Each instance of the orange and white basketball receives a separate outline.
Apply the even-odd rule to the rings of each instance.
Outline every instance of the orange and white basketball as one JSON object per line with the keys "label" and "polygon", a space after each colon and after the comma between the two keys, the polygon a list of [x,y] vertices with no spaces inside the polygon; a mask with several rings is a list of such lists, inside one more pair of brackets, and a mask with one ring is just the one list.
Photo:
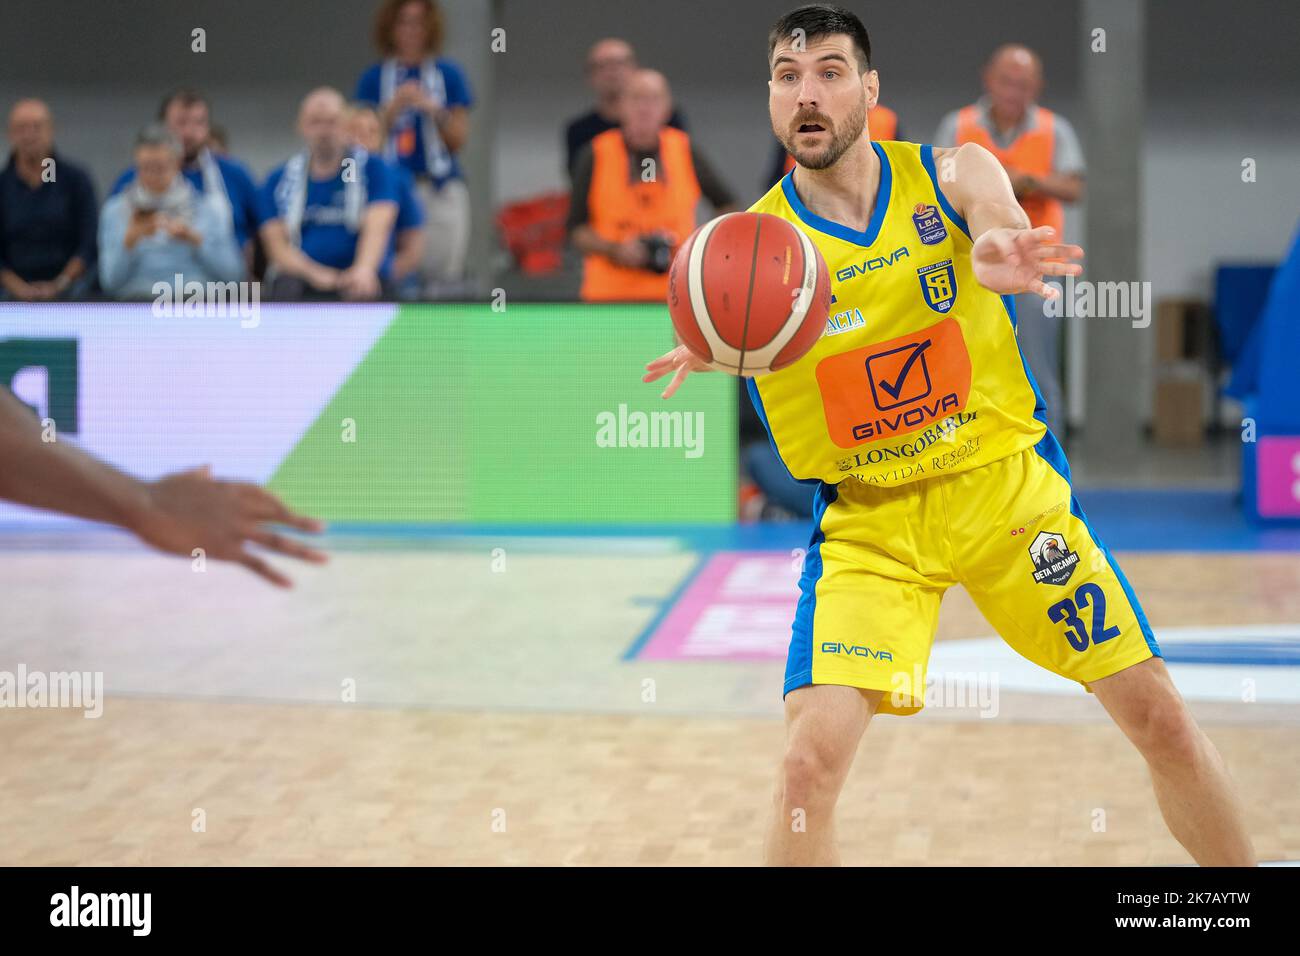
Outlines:
{"label": "orange and white basketball", "polygon": [[825,330],[830,304],[830,282],[827,266],[811,240],[787,220],[765,213],[744,212],[721,215],[697,229],[679,249],[669,273],[668,304],[673,323],[681,342],[713,368],[736,375],[757,376],[788,366],[808,352]]}

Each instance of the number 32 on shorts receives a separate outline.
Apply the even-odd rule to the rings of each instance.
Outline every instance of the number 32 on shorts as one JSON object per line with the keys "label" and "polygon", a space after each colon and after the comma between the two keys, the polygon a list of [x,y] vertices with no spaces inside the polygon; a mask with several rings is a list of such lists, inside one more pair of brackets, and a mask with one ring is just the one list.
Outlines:
{"label": "number 32 on shorts", "polygon": [[[1048,608],[1047,615],[1052,622],[1066,624],[1065,637],[1076,651],[1085,652],[1090,644],[1098,645],[1120,635],[1121,631],[1117,626],[1107,627],[1105,623],[1106,597],[1101,587],[1094,582],[1086,582],[1077,588],[1072,598],[1066,598]],[[1080,611],[1091,611],[1091,635],[1087,626],[1080,616]]]}

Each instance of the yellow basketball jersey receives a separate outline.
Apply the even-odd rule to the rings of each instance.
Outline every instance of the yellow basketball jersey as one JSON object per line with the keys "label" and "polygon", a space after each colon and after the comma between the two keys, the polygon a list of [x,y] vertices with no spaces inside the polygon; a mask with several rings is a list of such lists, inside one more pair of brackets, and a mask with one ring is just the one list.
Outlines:
{"label": "yellow basketball jersey", "polygon": [[952,474],[1007,457],[1037,443],[1047,429],[1041,397],[1017,346],[1012,300],[985,289],[975,281],[970,262],[971,240],[966,224],[938,189],[931,146],[892,141],[872,143],[881,163],[880,187],[866,233],[818,217],[802,204],[789,173],[749,210],[783,217],[802,230],[819,249],[830,271],[833,297],[827,329],[809,353],[788,367],[747,381],[750,394],[782,460],[795,478],[835,482],[851,476],[874,485],[897,485],[941,474]]}

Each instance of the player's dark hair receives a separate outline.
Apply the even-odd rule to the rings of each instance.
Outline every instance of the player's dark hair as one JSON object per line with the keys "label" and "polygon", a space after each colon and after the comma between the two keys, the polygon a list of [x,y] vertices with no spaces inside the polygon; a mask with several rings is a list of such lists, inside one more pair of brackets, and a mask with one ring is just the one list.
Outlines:
{"label": "player's dark hair", "polygon": [[167,111],[174,102],[186,107],[201,104],[210,109],[210,105],[204,95],[196,90],[189,88],[181,88],[169,92],[162,100],[159,108],[157,117],[159,121],[165,121]]}
{"label": "player's dark hair", "polygon": [[854,43],[859,75],[869,70],[871,54],[869,36],[863,23],[856,15],[842,8],[827,4],[809,4],[801,7],[785,15],[774,24],[769,33],[768,42],[768,58],[770,66],[777,43],[797,35],[807,42],[830,35],[841,34],[849,36]]}

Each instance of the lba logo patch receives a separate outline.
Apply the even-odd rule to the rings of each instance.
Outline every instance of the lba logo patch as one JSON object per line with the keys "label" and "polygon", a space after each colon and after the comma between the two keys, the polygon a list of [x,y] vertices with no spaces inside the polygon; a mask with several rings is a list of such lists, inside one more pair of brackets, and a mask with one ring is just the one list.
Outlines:
{"label": "lba logo patch", "polygon": [[1056,533],[1043,531],[1038,534],[1028,549],[1034,566],[1033,578],[1036,583],[1058,585],[1064,585],[1070,578],[1079,562],[1079,555],[1069,549],[1063,535]]}
{"label": "lba logo patch", "polygon": [[956,296],[956,283],[954,269],[951,258],[918,269],[918,276],[926,304],[935,311],[945,315],[951,308]]}
{"label": "lba logo patch", "polygon": [[914,212],[912,218],[922,244],[932,245],[942,242],[947,236],[947,232],[939,212],[935,206],[919,202],[914,208]]}

